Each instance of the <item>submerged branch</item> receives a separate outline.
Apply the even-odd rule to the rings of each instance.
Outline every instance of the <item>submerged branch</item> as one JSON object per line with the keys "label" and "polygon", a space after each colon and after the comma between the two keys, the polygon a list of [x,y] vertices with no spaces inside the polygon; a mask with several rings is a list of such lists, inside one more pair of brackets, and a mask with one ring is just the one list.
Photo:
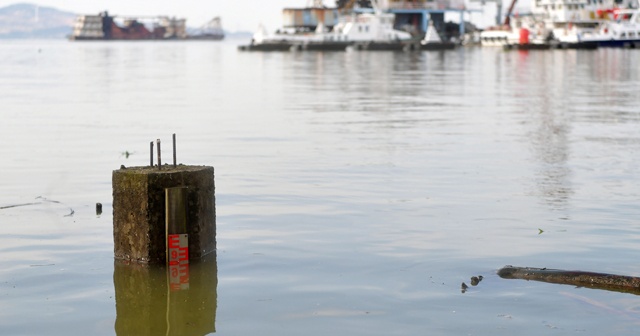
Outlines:
{"label": "submerged branch", "polygon": [[635,294],[640,296],[640,277],[635,277],[602,273],[579,271],[572,271],[542,268],[522,267],[517,267],[508,265],[499,270],[498,274],[501,278],[531,280],[551,283],[571,285],[576,286]]}
{"label": "submerged branch", "polygon": [[37,202],[35,203],[30,203],[16,204],[5,206],[0,206],[0,210],[5,209],[13,208],[16,207],[32,205],[39,204],[42,202]]}

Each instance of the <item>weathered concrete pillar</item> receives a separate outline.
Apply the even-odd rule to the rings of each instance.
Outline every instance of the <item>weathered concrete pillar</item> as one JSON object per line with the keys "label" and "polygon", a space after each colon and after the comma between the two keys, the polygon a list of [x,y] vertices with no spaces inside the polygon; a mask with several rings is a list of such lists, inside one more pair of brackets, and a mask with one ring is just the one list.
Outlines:
{"label": "weathered concrete pillar", "polygon": [[216,250],[216,225],[214,168],[209,166],[164,165],[161,170],[157,167],[132,167],[115,170],[112,175],[113,199],[114,252],[116,259],[128,260],[146,263],[166,263],[167,242],[165,225],[165,188],[188,187],[187,206],[187,229],[190,259],[197,259]]}

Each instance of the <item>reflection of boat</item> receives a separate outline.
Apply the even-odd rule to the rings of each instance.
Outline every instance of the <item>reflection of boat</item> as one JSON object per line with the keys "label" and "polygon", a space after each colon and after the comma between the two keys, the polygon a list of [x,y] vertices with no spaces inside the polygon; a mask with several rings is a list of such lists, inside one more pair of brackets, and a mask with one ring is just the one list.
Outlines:
{"label": "reflection of boat", "polygon": [[580,29],[573,26],[575,38],[580,41],[596,43],[601,47],[613,47],[636,48],[640,48],[640,10],[636,9],[632,10],[617,10],[613,11],[614,20],[601,21],[594,29]]}
{"label": "reflection of boat", "polygon": [[[77,17],[73,27],[73,31],[69,39],[77,41],[92,40],[173,40],[200,39],[219,40],[225,37],[220,26],[215,32],[202,30],[194,34],[187,33],[186,23],[186,19],[178,18],[172,18],[165,16],[150,16],[124,17],[110,16],[106,11],[96,15],[81,15]],[[219,19],[215,19],[211,21],[219,24]]]}

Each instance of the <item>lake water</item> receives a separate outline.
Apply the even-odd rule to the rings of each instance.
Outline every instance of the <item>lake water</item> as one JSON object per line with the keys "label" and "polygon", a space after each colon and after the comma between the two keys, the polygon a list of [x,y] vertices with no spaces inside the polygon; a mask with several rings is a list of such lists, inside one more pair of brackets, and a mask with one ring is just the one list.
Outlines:
{"label": "lake water", "polygon": [[[493,48],[461,48],[453,51],[416,53],[370,52],[249,53],[236,51],[237,40],[217,43],[74,43],[63,41],[1,41],[0,46],[0,160],[0,335],[203,335],[209,333],[231,335],[631,335],[640,328],[640,297],[632,294],[497,277],[496,271],[504,265],[573,269],[640,276],[640,95],[640,51],[626,50],[504,52]],[[171,134],[177,133],[179,163],[215,166],[217,225],[217,254],[192,267],[190,290],[167,295],[165,270],[115,263],[113,257],[111,172],[121,166],[147,165],[149,142],[159,138],[169,159]],[[470,285],[470,276],[484,276],[477,286]],[[95,215],[97,202],[103,203],[103,214]],[[470,286],[464,294],[461,290],[462,281]]]}

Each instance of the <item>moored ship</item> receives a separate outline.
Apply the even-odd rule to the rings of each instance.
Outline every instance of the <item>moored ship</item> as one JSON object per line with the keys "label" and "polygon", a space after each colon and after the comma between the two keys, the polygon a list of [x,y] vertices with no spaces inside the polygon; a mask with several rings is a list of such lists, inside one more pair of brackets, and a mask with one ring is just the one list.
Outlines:
{"label": "moored ship", "polygon": [[[301,50],[332,51],[344,51],[348,49],[363,50],[415,51],[420,50],[442,50],[456,48],[457,42],[442,39],[434,23],[440,14],[444,18],[443,9],[438,14],[434,14],[426,2],[416,3],[410,2],[411,9],[397,8],[397,4],[410,5],[403,2],[394,2],[396,8],[387,0],[368,0],[369,7],[355,7],[356,1],[343,2],[344,7],[332,8],[324,7],[321,1],[315,1],[315,7],[297,9],[293,8],[285,8],[282,13],[286,23],[282,30],[278,29],[275,33],[269,33],[262,25],[254,35],[250,44],[239,46],[239,50],[254,51],[278,51]],[[415,25],[407,23],[412,21]],[[406,16],[409,12],[412,16]]]}
{"label": "moored ship", "polygon": [[111,16],[107,11],[94,15],[81,15],[77,17],[73,27],[73,31],[69,39],[74,41],[117,40],[187,40],[191,39],[204,40],[222,40],[224,35],[219,18],[215,18],[202,28],[191,34],[187,32],[186,19],[164,16],[145,16],[127,17]]}

